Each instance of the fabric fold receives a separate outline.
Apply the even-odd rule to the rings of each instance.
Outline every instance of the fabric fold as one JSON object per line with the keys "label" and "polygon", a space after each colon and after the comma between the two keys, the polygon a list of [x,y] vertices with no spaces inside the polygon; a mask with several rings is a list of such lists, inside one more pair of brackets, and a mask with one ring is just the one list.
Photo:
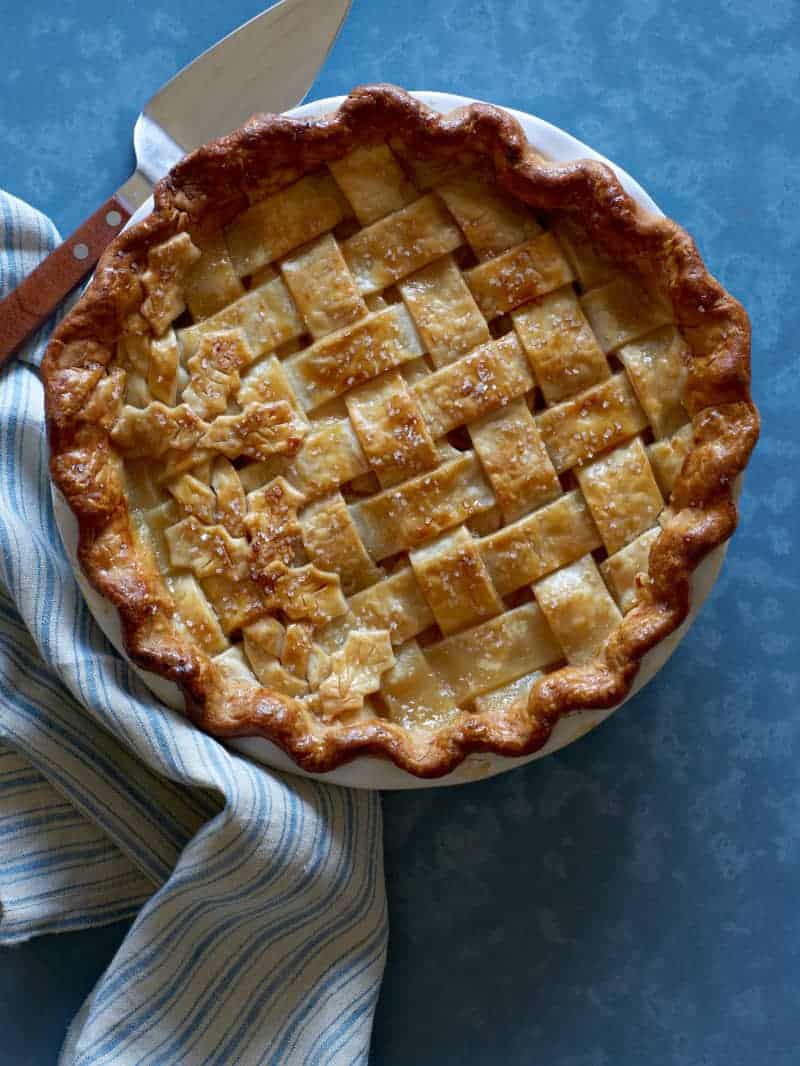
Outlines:
{"label": "fabric fold", "polygon": [[113,842],[103,830],[85,817],[24,758],[12,749],[0,747],[0,945],[11,945],[41,934],[68,931],[105,924],[133,916],[156,887]]}

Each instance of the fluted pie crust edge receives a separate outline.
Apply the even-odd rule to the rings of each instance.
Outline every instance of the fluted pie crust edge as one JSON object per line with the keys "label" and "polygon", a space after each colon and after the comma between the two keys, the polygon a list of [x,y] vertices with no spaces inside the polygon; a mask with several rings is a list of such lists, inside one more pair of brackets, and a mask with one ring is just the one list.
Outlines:
{"label": "fluted pie crust edge", "polygon": [[[672,221],[647,214],[624,192],[610,168],[596,161],[549,162],[532,150],[515,119],[491,105],[475,104],[443,117],[394,86],[378,85],[355,89],[334,115],[313,122],[274,115],[257,116],[233,134],[191,153],[156,186],[154,213],[115,239],[106,251],[84,296],[55,331],[42,364],[53,479],[79,521],[79,563],[94,586],[119,609],[127,652],[136,663],[179,684],[185,695],[187,715],[202,729],[217,737],[263,736],[281,746],[304,770],[324,773],[362,754],[384,756],[411,774],[432,778],[449,772],[473,751],[521,757],[542,747],[561,715],[581,709],[612,707],[627,695],[643,655],[682,623],[690,606],[689,576],[702,558],[732,535],[738,519],[732,489],[758,438],[759,418],[750,396],[750,326],[743,307],[709,274],[691,237]],[[567,211],[578,218],[595,244],[610,258],[659,282],[691,353],[683,402],[692,420],[693,444],[674,486],[663,527],[649,554],[649,573],[637,605],[625,615],[596,660],[585,666],[566,666],[539,678],[527,699],[498,714],[465,714],[436,731],[410,730],[384,719],[348,724],[322,722],[293,699],[223,677],[206,654],[180,637],[172,624],[173,605],[160,589],[158,576],[135,544],[117,455],[105,427],[78,418],[109,361],[123,321],[142,302],[140,275],[146,268],[148,250],[182,231],[227,223],[250,204],[254,192],[263,197],[357,147],[391,137],[413,155],[442,154],[490,162],[498,185],[534,209]]]}

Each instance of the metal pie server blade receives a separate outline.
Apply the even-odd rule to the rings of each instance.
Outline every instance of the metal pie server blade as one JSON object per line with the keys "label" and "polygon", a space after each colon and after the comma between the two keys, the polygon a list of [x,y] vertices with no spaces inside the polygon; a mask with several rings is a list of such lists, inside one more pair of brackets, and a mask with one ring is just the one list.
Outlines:
{"label": "metal pie server blade", "polygon": [[[231,33],[184,68],[149,101],[135,124],[134,139],[138,171],[151,186],[187,152],[240,126],[252,114],[265,111],[282,112],[302,102],[339,33],[349,9],[351,0],[282,0]],[[140,197],[130,197],[137,207]]]}

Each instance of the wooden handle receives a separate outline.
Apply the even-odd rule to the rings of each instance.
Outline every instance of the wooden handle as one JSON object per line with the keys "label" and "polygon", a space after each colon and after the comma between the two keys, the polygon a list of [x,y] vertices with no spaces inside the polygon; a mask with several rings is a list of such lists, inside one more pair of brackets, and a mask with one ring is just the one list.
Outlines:
{"label": "wooden handle", "polygon": [[26,338],[50,316],[65,297],[93,267],[106,247],[130,217],[130,213],[116,195],[112,197],[60,245],[0,303],[0,365],[4,362]]}

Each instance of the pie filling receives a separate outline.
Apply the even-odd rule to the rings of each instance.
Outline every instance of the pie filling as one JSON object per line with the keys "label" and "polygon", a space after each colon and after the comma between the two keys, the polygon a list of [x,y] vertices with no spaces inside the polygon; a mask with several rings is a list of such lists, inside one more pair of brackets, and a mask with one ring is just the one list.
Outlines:
{"label": "pie filling", "polygon": [[688,351],[666,304],[637,278],[606,262],[567,215],[540,216],[475,172],[435,170],[397,157],[386,143],[362,148],[249,207],[224,229],[199,236],[184,232],[149,250],[141,310],[128,318],[109,373],[95,391],[93,417],[104,425],[123,460],[129,507],[141,551],[150,553],[175,605],[175,625],[229,676],[298,701],[323,724],[384,718],[411,729],[435,729],[465,712],[494,714],[525,698],[541,673],[593,660],[636,599],[674,480],[692,441],[682,401]]}

